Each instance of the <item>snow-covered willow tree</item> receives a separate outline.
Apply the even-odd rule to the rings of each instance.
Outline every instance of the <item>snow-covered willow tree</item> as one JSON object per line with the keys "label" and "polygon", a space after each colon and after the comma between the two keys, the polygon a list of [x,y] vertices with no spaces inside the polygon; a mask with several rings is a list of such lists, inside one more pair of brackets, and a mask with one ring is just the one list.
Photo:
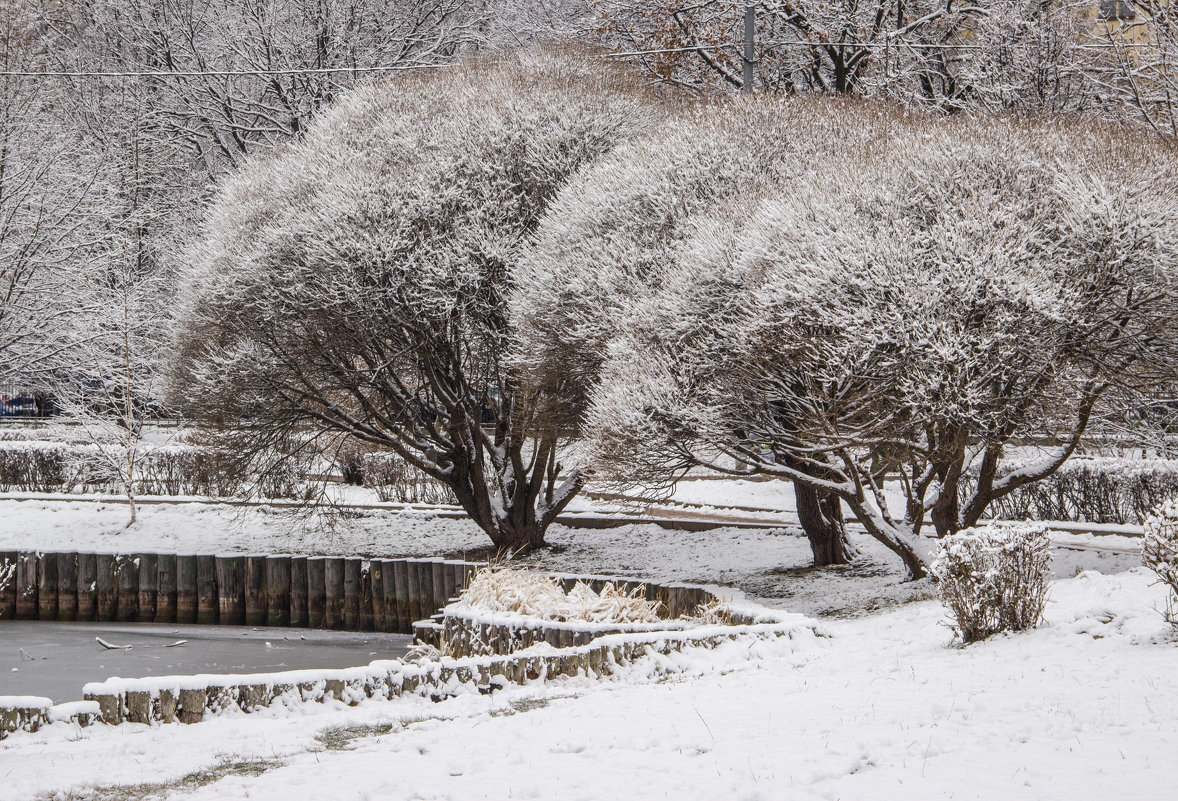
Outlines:
{"label": "snow-covered willow tree", "polygon": [[[584,432],[584,414],[616,333],[642,323],[633,312],[635,299],[658,288],[675,266],[699,219],[720,209],[744,209],[748,199],[813,171],[871,141],[858,133],[862,116],[837,103],[795,101],[769,95],[755,99],[701,104],[680,113],[674,122],[642,140],[618,149],[561,191],[519,270],[518,290],[512,302],[512,320],[521,337],[515,358],[546,401],[546,413],[563,428]],[[852,555],[845,533],[841,506],[831,494],[801,482],[795,484],[796,504],[819,565],[847,563]],[[622,481],[647,485],[656,496],[672,474],[659,465],[652,474],[623,470]],[[683,326],[709,313],[714,293],[703,293],[681,309]],[[762,472],[756,464],[734,470],[729,464],[723,469],[745,475]],[[688,470],[691,458],[676,467]]]}
{"label": "snow-covered willow tree", "polygon": [[513,334],[505,308],[520,252],[558,190],[577,170],[657,123],[661,107],[626,73],[586,53],[559,54],[528,51],[495,61],[474,61],[425,75],[406,75],[349,92],[321,116],[303,138],[269,157],[255,160],[226,184],[206,220],[204,240],[182,285],[172,395],[197,419],[234,424],[254,451],[309,433],[351,437],[392,450],[419,469],[450,487],[464,508],[503,551],[542,546],[545,530],[583,484],[580,474],[565,470],[558,448],[561,431],[537,425],[535,396],[522,391],[503,358]]}
{"label": "snow-covered willow tree", "polygon": [[[605,309],[592,327],[609,357],[598,365],[584,420],[586,459],[607,475],[656,486],[691,464],[728,469],[734,460],[842,499],[869,533],[901,557],[914,578],[927,571],[913,541],[928,513],[940,534],[971,526],[994,499],[1053,472],[1073,452],[1102,400],[1145,387],[1175,371],[1173,269],[1178,257],[1178,178],[1171,151],[1101,130],[995,120],[942,122],[881,116],[873,107],[799,114],[794,136],[824,141],[825,160],[792,159],[787,139],[782,156],[791,164],[755,192],[685,215],[681,237],[655,261],[641,244],[609,265],[606,275],[634,275],[646,291],[615,292],[624,281],[595,279],[606,298],[590,300]],[[645,210],[630,226],[658,242],[668,227],[662,184],[611,157],[563,191],[538,239],[549,281],[578,291],[589,278],[582,255],[610,250],[606,209]],[[529,361],[542,381],[553,372],[545,355],[581,347],[579,328],[546,327]],[[1029,465],[1004,470],[1001,462],[1014,441],[1049,443]],[[625,153],[632,165],[660,158],[663,141]],[[901,474],[902,499],[883,494],[879,480],[891,471]],[[855,136],[835,142],[828,127],[838,115]],[[555,311],[571,319],[581,316],[572,300]],[[531,319],[548,319],[533,305]]]}

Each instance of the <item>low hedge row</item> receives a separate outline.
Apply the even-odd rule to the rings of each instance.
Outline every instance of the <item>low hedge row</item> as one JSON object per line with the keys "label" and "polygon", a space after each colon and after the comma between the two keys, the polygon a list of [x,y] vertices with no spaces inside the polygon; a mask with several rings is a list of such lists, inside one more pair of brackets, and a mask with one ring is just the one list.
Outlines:
{"label": "low hedge row", "polygon": [[[125,454],[113,446],[55,441],[0,441],[0,491],[123,493],[120,471]],[[251,476],[244,461],[217,449],[183,444],[158,446],[141,446],[136,449],[134,460],[134,491],[140,495],[189,495],[227,497],[242,493],[251,486]],[[302,479],[290,470],[269,471],[257,485],[257,492],[265,497],[296,497],[301,489]]]}
{"label": "low hedge row", "polygon": [[1154,508],[1168,498],[1178,495],[1178,460],[1150,460],[1115,458],[1076,458],[1065,463],[1051,476],[1018,489],[995,503],[989,512],[994,518],[1005,520],[1031,520],[1126,524],[1142,524]]}

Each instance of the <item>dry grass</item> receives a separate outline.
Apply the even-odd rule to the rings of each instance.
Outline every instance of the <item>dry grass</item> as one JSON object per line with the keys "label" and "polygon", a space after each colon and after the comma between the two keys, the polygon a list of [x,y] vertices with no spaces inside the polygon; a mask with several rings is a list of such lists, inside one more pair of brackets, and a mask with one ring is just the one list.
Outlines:
{"label": "dry grass", "polygon": [[508,612],[556,621],[580,621],[598,623],[642,623],[659,621],[661,604],[646,599],[639,588],[629,590],[610,582],[597,591],[580,581],[567,594],[558,581],[547,575],[525,569],[487,568],[479,571],[461,597],[462,601],[476,609],[498,612]]}
{"label": "dry grass", "polygon": [[716,598],[707,603],[698,605],[693,613],[688,619],[701,625],[733,625],[733,615],[725,600]]}

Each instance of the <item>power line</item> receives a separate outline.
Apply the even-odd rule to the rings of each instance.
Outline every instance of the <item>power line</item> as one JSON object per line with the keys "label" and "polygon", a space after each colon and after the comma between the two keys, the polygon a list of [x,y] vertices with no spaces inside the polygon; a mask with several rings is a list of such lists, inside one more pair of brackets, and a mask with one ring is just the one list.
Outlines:
{"label": "power line", "polygon": [[0,71],[0,77],[63,78],[139,78],[162,77],[260,77],[282,75],[309,74],[329,74],[348,73],[352,74],[381,73],[427,69],[440,69],[452,67],[452,63],[354,67],[300,68],[256,70],[188,70],[132,71]]}
{"label": "power line", "polygon": [[[827,42],[814,42],[799,40],[790,40],[766,43],[760,46],[764,49],[772,49],[778,47],[797,47],[809,49],[831,47],[847,47],[867,49],[892,49],[905,47],[913,49],[976,50],[984,50],[989,49],[987,45],[977,44],[930,43],[915,42],[905,39],[894,39],[889,37],[887,42],[866,42],[835,40]],[[1149,43],[1127,43],[1087,44],[1075,45],[1076,49],[1089,50],[1103,50],[1127,48],[1151,48],[1155,46]]]}
{"label": "power line", "polygon": [[733,49],[739,47],[736,45],[722,43],[714,45],[697,45],[668,48],[649,49],[600,54],[600,57],[605,58],[682,53],[721,49]]}

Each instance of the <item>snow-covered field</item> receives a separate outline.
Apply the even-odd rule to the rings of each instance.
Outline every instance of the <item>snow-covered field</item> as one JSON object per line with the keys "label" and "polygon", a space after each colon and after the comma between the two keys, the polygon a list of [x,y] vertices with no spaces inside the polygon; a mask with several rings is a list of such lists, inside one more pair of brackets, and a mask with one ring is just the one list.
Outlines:
{"label": "snow-covered field", "polygon": [[1044,628],[963,648],[952,645],[939,604],[926,600],[859,618],[826,621],[831,638],[801,653],[784,644],[738,655],[733,648],[696,657],[694,677],[651,685],[639,674],[598,686],[576,683],[509,689],[490,697],[465,696],[438,704],[409,699],[348,709],[311,706],[295,717],[243,716],[190,726],[49,729],[0,743],[0,786],[6,799],[94,797],[94,787],[126,786],[102,798],[267,799],[570,799],[1042,799],[1168,798],[1178,780],[1178,683],[1178,642],[1158,613],[1165,595],[1141,568],[1110,576],[1091,572],[1055,584]]}
{"label": "snow-covered field", "polygon": [[[552,528],[551,549],[524,560],[543,569],[707,583],[792,611],[821,615],[831,638],[800,650],[791,641],[693,654],[687,676],[656,684],[640,669],[606,683],[560,682],[432,703],[417,698],[349,707],[312,705],[281,717],[270,711],[187,726],[54,727],[0,742],[0,800],[20,799],[473,799],[546,798],[593,799],[1042,799],[1165,798],[1178,780],[1178,683],[1178,639],[1160,616],[1166,594],[1140,565],[1139,538],[1066,533],[1055,536],[1055,584],[1043,629],[961,648],[955,645],[928,582],[904,582],[899,562],[869,537],[853,536],[861,555],[853,567],[813,570],[808,543],[798,530],[721,528],[702,532],[672,531],[648,523],[609,529]],[[33,548],[132,552],[140,550],[333,553],[381,556],[482,554],[489,541],[474,525],[423,511],[360,510],[329,516],[211,503],[143,505],[137,525],[127,528],[125,506],[84,500],[2,499],[0,503],[0,550]],[[685,483],[680,500],[711,508],[740,507],[787,511],[793,497],[774,482],[703,481]],[[607,512],[617,505],[584,500],[584,511]]]}

